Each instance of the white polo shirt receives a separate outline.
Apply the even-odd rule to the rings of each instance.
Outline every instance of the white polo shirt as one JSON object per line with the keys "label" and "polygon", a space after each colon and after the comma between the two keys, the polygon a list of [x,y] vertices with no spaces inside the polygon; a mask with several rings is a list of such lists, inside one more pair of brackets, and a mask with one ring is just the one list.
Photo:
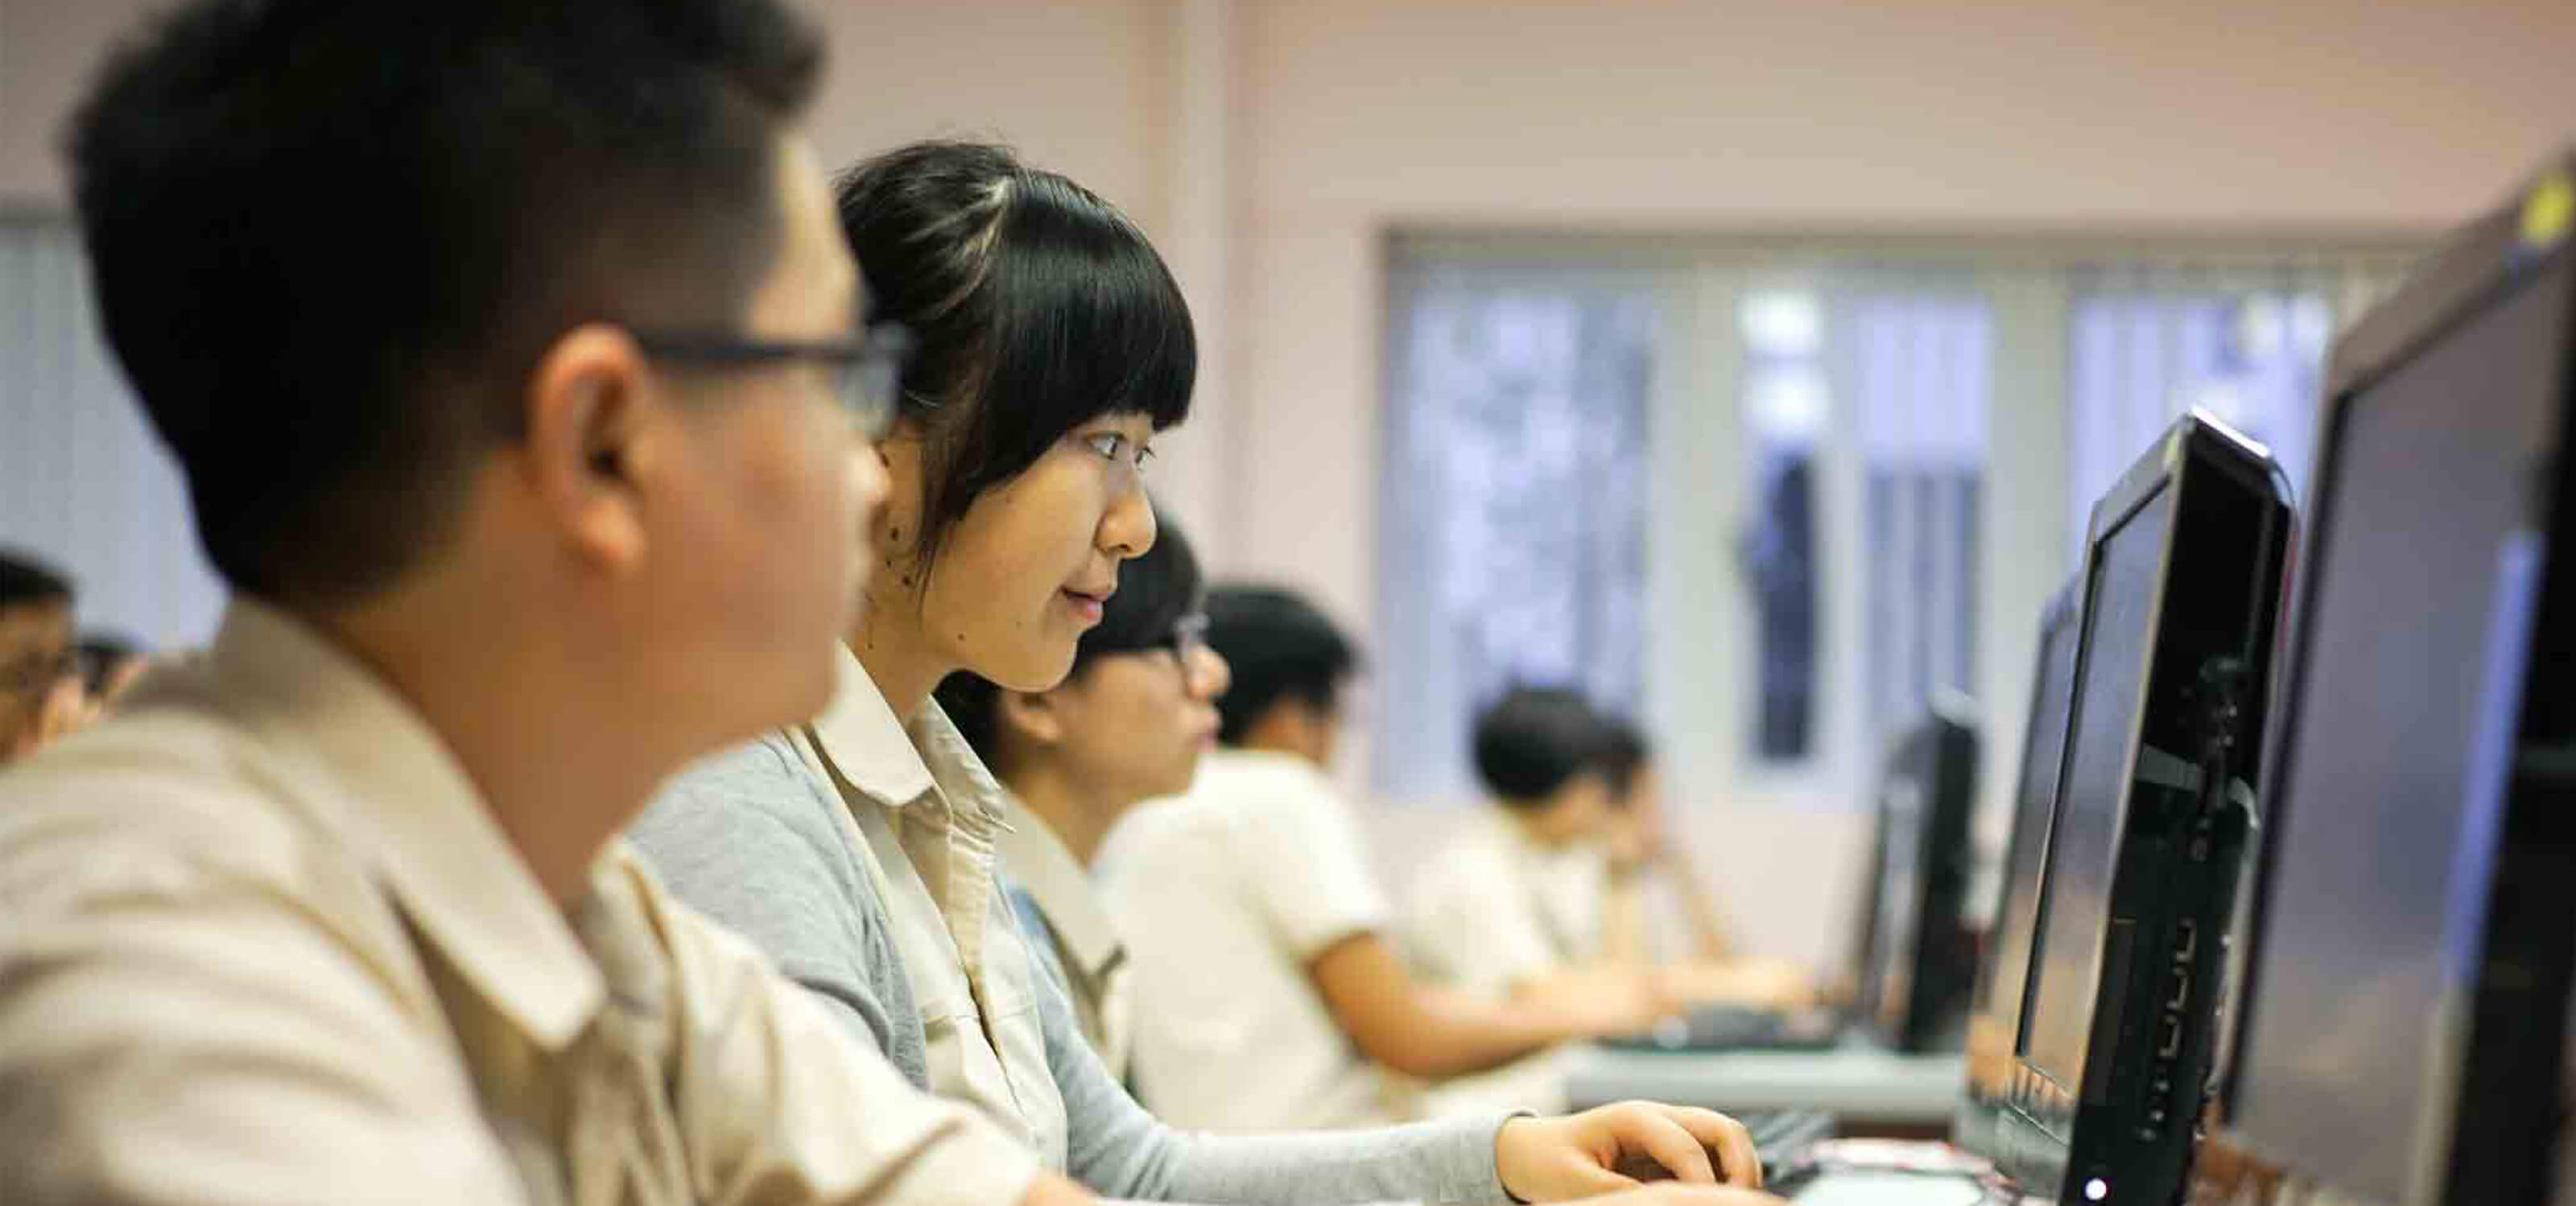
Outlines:
{"label": "white polo shirt", "polygon": [[1308,974],[1312,961],[1348,936],[1385,930],[1389,911],[1368,867],[1353,818],[1329,781],[1313,765],[1286,754],[1224,749],[1203,760],[1193,789],[1182,798],[1140,808],[1121,824],[1102,868],[1103,894],[1134,966],[1135,1075],[1143,1099],[1173,1125],[1235,1133],[1380,1125],[1415,1117],[1419,1107],[1412,1085],[1363,1056],[1338,1026]]}

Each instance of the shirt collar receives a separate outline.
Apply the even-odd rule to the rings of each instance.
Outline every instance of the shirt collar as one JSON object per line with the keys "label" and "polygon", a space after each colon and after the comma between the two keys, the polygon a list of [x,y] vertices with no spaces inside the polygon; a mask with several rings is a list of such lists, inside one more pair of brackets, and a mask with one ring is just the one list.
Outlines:
{"label": "shirt collar", "polygon": [[996,843],[1012,880],[1032,896],[1050,927],[1072,955],[1084,977],[1099,978],[1117,963],[1124,949],[1088,873],[1044,818],[1020,805],[1013,814],[1015,828]]}
{"label": "shirt collar", "polygon": [[378,872],[401,908],[471,986],[541,1045],[557,1050],[579,1034],[601,1007],[605,993],[600,971],[491,814],[485,801],[424,717],[369,669],[302,621],[251,599],[231,601],[211,652],[211,672],[243,706],[244,719],[267,732],[279,752],[316,774],[309,800]]}
{"label": "shirt collar", "polygon": [[908,731],[856,657],[844,646],[836,649],[837,684],[834,699],[809,727],[815,746],[833,774],[846,785],[887,808],[898,810],[924,803],[943,809],[963,809],[1008,828],[1004,820],[1006,793],[934,700],[926,700]]}

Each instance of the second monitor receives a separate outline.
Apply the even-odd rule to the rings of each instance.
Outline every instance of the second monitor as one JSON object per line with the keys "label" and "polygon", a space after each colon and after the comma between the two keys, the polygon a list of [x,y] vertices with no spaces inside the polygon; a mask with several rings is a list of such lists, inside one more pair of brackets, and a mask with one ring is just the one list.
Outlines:
{"label": "second monitor", "polygon": [[2180,1191],[2214,1040],[2214,998],[2251,809],[2251,790],[2290,524],[2286,487],[2265,450],[2197,412],[2176,424],[2096,505],[2088,544],[2079,647],[2055,821],[2048,839],[2013,1065],[1997,1138],[1998,1162],[2025,1192],[2058,1200],[2167,1204]]}

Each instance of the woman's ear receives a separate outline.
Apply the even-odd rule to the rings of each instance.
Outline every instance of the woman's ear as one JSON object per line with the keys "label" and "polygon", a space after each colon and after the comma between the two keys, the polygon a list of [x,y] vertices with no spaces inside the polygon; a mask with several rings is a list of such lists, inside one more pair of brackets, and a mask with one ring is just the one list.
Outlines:
{"label": "woman's ear", "polygon": [[907,421],[900,425],[892,438],[875,442],[873,455],[877,457],[887,477],[888,491],[872,536],[876,552],[890,564],[911,559],[921,539],[925,486],[924,445],[917,427]]}
{"label": "woman's ear", "polygon": [[1004,689],[998,692],[998,713],[1004,724],[1038,745],[1055,745],[1065,738],[1065,726],[1061,707],[1053,692],[1021,692]]}

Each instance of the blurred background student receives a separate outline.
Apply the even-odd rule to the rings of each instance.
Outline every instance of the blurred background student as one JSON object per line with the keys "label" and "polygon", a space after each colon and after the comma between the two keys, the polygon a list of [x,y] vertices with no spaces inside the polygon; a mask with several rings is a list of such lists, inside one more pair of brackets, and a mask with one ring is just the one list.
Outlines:
{"label": "blurred background student", "polygon": [[84,687],[75,639],[74,590],[66,575],[24,554],[0,552],[0,765],[19,760],[83,725],[94,712],[89,691]]}
{"label": "blurred background student", "polygon": [[1793,962],[1742,953],[1734,947],[1707,872],[1687,850],[1678,847],[1670,828],[1650,741],[1632,720],[1604,714],[1600,757],[1612,812],[1604,831],[1602,958],[1608,963],[1657,969],[1669,993],[1686,1001],[1725,1001],[1788,1007],[1811,1003],[1817,992],[1810,976]]}
{"label": "blurred background student", "polygon": [[1609,728],[1580,694],[1561,688],[1520,687],[1510,690],[1478,716],[1472,736],[1472,758],[1491,802],[1464,835],[1431,859],[1418,876],[1405,916],[1405,949],[1428,977],[1503,1000],[1542,993],[1564,972],[1606,963],[1605,921],[1609,879],[1608,836],[1615,819],[1607,763]]}
{"label": "blurred background student", "polygon": [[1307,599],[1273,586],[1229,585],[1210,593],[1208,643],[1232,670],[1232,686],[1219,700],[1219,743],[1186,796],[1142,809],[1124,823],[1106,867],[1105,893],[1136,964],[1137,1082],[1146,1104],[1175,1125],[1234,1132],[1372,1125],[1418,1117],[1427,1110],[1421,1084],[1489,1071],[1566,1039],[1642,1031],[1668,1006],[1641,976],[1591,983],[1581,991],[1533,992],[1528,1000],[1495,1000],[1431,983],[1410,972],[1395,946],[1395,917],[1369,863],[1355,819],[1329,775],[1358,654],[1350,639]]}

